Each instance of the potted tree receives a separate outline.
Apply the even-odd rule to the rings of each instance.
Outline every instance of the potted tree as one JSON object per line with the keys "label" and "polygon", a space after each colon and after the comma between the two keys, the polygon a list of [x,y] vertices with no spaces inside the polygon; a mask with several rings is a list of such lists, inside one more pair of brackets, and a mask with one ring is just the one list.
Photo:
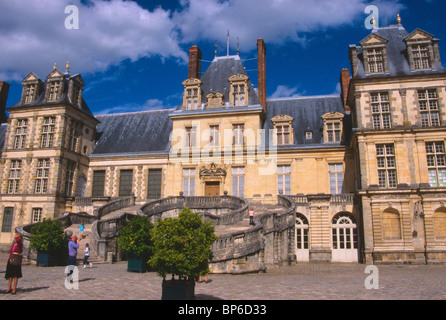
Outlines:
{"label": "potted tree", "polygon": [[142,216],[137,216],[124,226],[120,231],[118,239],[118,247],[120,251],[127,255],[128,263],[127,271],[133,271],[142,273],[148,271],[148,264],[147,262],[152,253],[152,247],[153,247],[151,235],[152,235],[153,225],[148,217]]}
{"label": "potted tree", "polygon": [[65,232],[60,221],[45,218],[43,221],[38,223],[31,228],[31,232],[30,245],[31,249],[35,249],[37,252],[37,257],[36,266],[62,266],[67,264],[67,258],[68,256],[67,251],[68,237]]}
{"label": "potted tree", "polygon": [[[178,217],[165,219],[158,222],[153,231],[152,237],[154,245],[154,251],[149,263],[163,280],[162,287],[162,300],[190,300],[194,299],[194,292],[195,284],[194,279],[198,279],[201,274],[205,274],[209,272],[209,262],[212,258],[212,254],[211,245],[217,238],[214,232],[215,229],[210,222],[203,222],[200,217],[188,208],[183,208]],[[169,280],[165,280],[168,275],[173,277]]]}

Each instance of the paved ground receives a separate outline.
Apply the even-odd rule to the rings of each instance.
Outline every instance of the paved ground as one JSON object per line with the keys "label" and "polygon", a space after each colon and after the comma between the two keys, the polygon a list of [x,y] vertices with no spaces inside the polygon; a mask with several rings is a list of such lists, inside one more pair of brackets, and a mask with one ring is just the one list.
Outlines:
{"label": "paved ground", "polygon": [[[435,300],[446,299],[446,265],[411,266],[381,265],[373,273],[365,273],[366,265],[356,264],[299,264],[298,266],[267,269],[267,273],[238,275],[209,275],[209,283],[196,283],[196,300],[357,300]],[[3,294],[7,287],[7,280],[0,281],[0,300],[161,300],[161,279],[154,273],[139,274],[126,271],[126,261],[112,264],[98,264],[86,269],[79,266],[78,289],[67,289],[65,285],[65,267],[37,267],[33,265],[22,266],[23,276],[19,281],[17,295]],[[7,255],[0,252],[0,275],[4,277]],[[378,289],[367,289],[366,284],[378,285]],[[371,275],[378,275],[374,282],[367,281]]]}

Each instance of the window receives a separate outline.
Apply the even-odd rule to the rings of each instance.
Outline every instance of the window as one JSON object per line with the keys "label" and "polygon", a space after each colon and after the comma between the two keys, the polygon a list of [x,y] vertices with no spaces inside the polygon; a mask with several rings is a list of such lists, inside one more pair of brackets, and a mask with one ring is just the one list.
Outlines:
{"label": "window", "polygon": [[243,145],[244,141],[244,124],[233,124],[232,128],[233,136],[233,145]]}
{"label": "window", "polygon": [[372,93],[371,96],[371,102],[373,122],[373,129],[387,129],[391,128],[391,123],[390,104],[389,97],[388,93]]}
{"label": "window", "polygon": [[245,194],[244,195],[245,183],[245,168],[243,167],[235,167],[233,168],[232,169],[232,195],[235,196],[239,197],[244,198]]}
{"label": "window", "polygon": [[131,196],[132,194],[133,173],[133,170],[121,170],[120,173],[119,195],[121,197]]}
{"label": "window", "polygon": [[17,121],[17,125],[15,131],[14,143],[13,148],[16,149],[21,149],[26,147],[26,139],[28,128],[28,120],[26,119],[18,119]]}
{"label": "window", "polygon": [[330,190],[331,195],[332,194],[339,194],[343,193],[343,174],[344,176],[343,164],[330,164],[329,167]]}
{"label": "window", "polygon": [[377,164],[378,168],[378,173],[379,187],[384,188],[397,188],[397,176],[396,167],[395,152],[393,144],[384,144],[382,145],[376,145]]}
{"label": "window", "polygon": [[20,178],[21,171],[21,167],[22,165],[21,160],[12,160],[10,163],[10,168],[8,180],[8,193],[10,194],[14,194],[18,193]]}
{"label": "window", "polygon": [[186,99],[186,109],[189,110],[194,110],[198,109],[198,89],[196,88],[188,88],[190,89],[186,89],[187,94]]}
{"label": "window", "polygon": [[412,48],[411,46],[413,61],[415,70],[421,70],[430,69],[429,54],[429,49],[427,45],[412,45]]}
{"label": "window", "polygon": [[72,194],[73,186],[74,174],[76,166],[76,163],[71,161],[70,160],[67,164],[66,172],[65,187],[65,195],[67,196],[71,196]]}
{"label": "window", "polygon": [[148,183],[148,188],[147,199],[157,199],[161,198],[162,175],[162,169],[151,169],[149,170]]}
{"label": "window", "polygon": [[209,144],[212,146],[218,146],[219,144],[219,126],[217,125],[212,125],[214,126],[210,126],[210,133]]}
{"label": "window", "polygon": [[368,49],[367,52],[368,65],[369,69],[369,73],[380,73],[384,72],[384,62],[383,49],[381,48],[374,48],[372,49]]}
{"label": "window", "polygon": [[422,90],[418,91],[418,95],[419,105],[421,116],[421,123],[422,127],[440,126],[439,106],[438,101],[437,91],[434,89],[430,89],[428,90]]}
{"label": "window", "polygon": [[2,223],[2,227],[1,232],[5,232],[7,233],[11,232],[12,228],[13,218],[13,214],[14,208],[12,207],[5,207],[4,209],[4,213]]}
{"label": "window", "polygon": [[198,79],[192,78],[194,79],[188,79],[184,81],[182,83],[185,89],[184,88],[183,99],[183,110],[196,110],[200,107],[201,103],[201,81]]}
{"label": "window", "polygon": [[194,196],[195,194],[195,169],[183,169],[183,194],[186,196]]}
{"label": "window", "polygon": [[41,222],[42,220],[42,208],[33,208],[32,211],[32,222],[34,223]]}
{"label": "window", "polygon": [[71,126],[69,134],[68,149],[75,152],[76,150],[77,143],[81,135],[82,125],[81,123],[73,120],[71,123]]}
{"label": "window", "polygon": [[37,84],[27,84],[24,89],[24,93],[23,104],[30,104],[34,102],[35,101],[37,86]]}
{"label": "window", "polygon": [[246,100],[245,85],[243,84],[237,84],[233,85],[233,106],[245,106],[246,104]]}
{"label": "window", "polygon": [[35,186],[35,193],[46,193],[48,190],[49,175],[50,161],[49,159],[38,159],[36,175]]}
{"label": "window", "polygon": [[288,125],[279,125],[276,127],[277,131],[277,144],[280,145],[286,145],[290,144],[290,126]]}
{"label": "window", "polygon": [[73,88],[73,92],[72,103],[75,105],[79,105],[81,94],[81,88],[78,86],[74,85]]}
{"label": "window", "polygon": [[92,194],[92,197],[103,197],[104,195],[105,181],[105,170],[98,170],[93,172]]}
{"label": "window", "polygon": [[273,122],[274,128],[276,131],[276,136],[277,142],[276,140],[277,145],[288,145],[293,144],[294,140],[294,136],[293,138],[294,133],[292,124],[294,119],[294,118],[288,115],[279,115],[274,117],[270,120]]}
{"label": "window", "polygon": [[54,138],[55,128],[56,118],[54,117],[45,117],[43,123],[42,131],[41,136],[41,142],[40,146],[41,148],[52,147],[54,142]]}
{"label": "window", "polygon": [[442,187],[446,186],[446,164],[445,149],[444,142],[431,142],[426,144],[426,149],[428,169],[429,179],[429,184],[433,187]]}
{"label": "window", "polygon": [[388,209],[383,212],[382,223],[382,228],[383,239],[392,240],[396,240],[401,239],[402,235],[401,229],[400,216],[398,211],[394,209]]}
{"label": "window", "polygon": [[278,173],[277,177],[278,187],[278,194],[289,195],[291,194],[290,173],[291,175],[290,166],[288,165],[281,165],[277,167]]}
{"label": "window", "polygon": [[186,134],[186,147],[195,147],[196,145],[196,137],[197,139],[196,132],[196,127],[187,127],[185,128]]}
{"label": "window", "polygon": [[58,81],[49,81],[47,85],[47,101],[54,101],[58,100],[59,93],[60,89],[60,82]]}
{"label": "window", "polygon": [[248,84],[249,77],[244,74],[235,74],[228,78],[228,80],[230,83],[229,101],[231,106],[244,106],[248,105],[248,93],[249,89]]}
{"label": "window", "polygon": [[327,142],[329,143],[333,143],[340,142],[341,140],[341,123],[339,122],[327,122],[326,124],[326,128]]}

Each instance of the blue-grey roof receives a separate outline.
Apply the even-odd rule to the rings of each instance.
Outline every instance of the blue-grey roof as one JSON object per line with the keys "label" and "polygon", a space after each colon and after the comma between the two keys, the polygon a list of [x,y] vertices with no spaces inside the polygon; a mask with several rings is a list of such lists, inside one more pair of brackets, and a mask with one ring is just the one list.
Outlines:
{"label": "blue-grey roof", "polygon": [[[229,95],[230,83],[228,78],[236,74],[241,74],[248,75],[239,56],[224,56],[214,58],[214,59],[201,78],[202,83],[203,99],[210,93],[214,91],[218,91],[224,95],[224,101],[229,102]],[[250,80],[248,81],[249,93],[249,99],[248,101],[249,105],[255,105],[260,103],[257,94]]]}
{"label": "blue-grey roof", "polygon": [[435,61],[435,66],[434,70],[427,70],[411,71],[408,59],[407,50],[407,46],[404,40],[409,34],[401,25],[385,27],[375,29],[373,32],[387,40],[388,40],[387,47],[386,45],[389,70],[389,73],[366,75],[363,63],[363,54],[361,46],[357,46],[358,68],[357,74],[352,76],[354,78],[381,77],[423,74],[441,73],[446,72],[446,69],[437,61]]}
{"label": "blue-grey roof", "polygon": [[[344,114],[344,122],[348,122],[344,126],[344,132],[348,132],[349,128],[350,115],[345,113],[343,103],[340,95],[329,95],[325,96],[312,96],[292,98],[272,99],[267,100],[267,115],[264,126],[267,136],[270,129],[274,128],[271,119],[279,115],[288,115],[294,118],[292,123],[294,134],[294,146],[313,145],[317,145],[324,144],[322,128],[323,128],[323,121],[322,117],[325,113],[332,112],[338,112]],[[305,131],[312,131],[312,140],[307,140],[305,136]],[[283,148],[288,148],[293,146],[287,146]]]}
{"label": "blue-grey roof", "polygon": [[93,156],[109,154],[138,153],[168,152],[170,145],[169,137],[172,130],[172,122],[168,115],[173,111],[172,110],[163,110],[106,115],[99,115],[95,117],[101,122],[97,126],[97,142],[92,153]]}

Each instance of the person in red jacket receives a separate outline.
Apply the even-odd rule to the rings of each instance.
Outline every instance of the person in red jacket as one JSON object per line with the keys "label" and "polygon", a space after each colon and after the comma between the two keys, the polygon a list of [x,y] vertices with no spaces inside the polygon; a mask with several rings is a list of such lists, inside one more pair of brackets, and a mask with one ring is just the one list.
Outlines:
{"label": "person in red jacket", "polygon": [[[21,255],[23,247],[23,239],[21,234],[17,233],[15,235],[14,241],[11,247],[6,269],[5,279],[8,279],[8,288],[6,293],[16,294],[16,290],[18,281],[18,279],[22,277],[22,273],[21,264],[17,265],[11,264],[10,260],[14,254]],[[13,283],[13,288],[11,288]]]}

